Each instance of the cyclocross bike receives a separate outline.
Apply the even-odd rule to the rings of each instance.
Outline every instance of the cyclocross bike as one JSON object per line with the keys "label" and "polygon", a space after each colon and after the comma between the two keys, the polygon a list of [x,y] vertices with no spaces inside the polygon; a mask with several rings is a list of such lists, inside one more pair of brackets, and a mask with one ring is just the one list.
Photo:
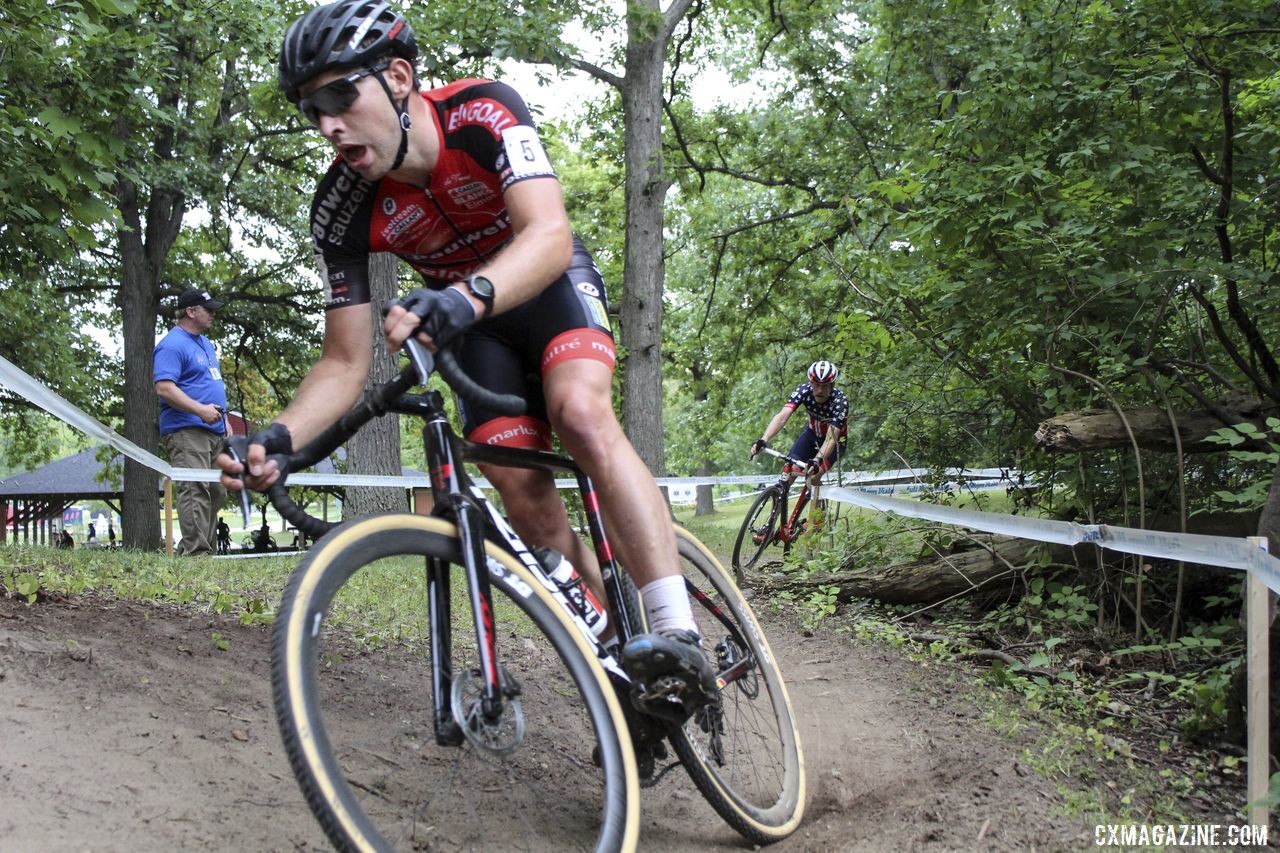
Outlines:
{"label": "cyclocross bike", "polygon": [[[312,811],[337,849],[634,850],[639,834],[640,788],[655,784],[670,769],[668,743],[699,791],[730,826],[757,845],[785,838],[799,825],[806,796],[801,743],[781,673],[755,616],[715,557],[687,531],[677,528],[679,556],[704,645],[716,664],[719,695],[681,722],[670,719],[669,683],[634,684],[583,617],[581,591],[550,576],[559,556],[527,547],[467,474],[464,461],[565,472],[576,479],[608,594],[607,616],[622,644],[645,628],[636,590],[612,554],[591,482],[570,458],[549,452],[475,444],[455,436],[437,390],[408,393],[436,372],[465,400],[496,412],[519,413],[523,399],[493,395],[462,374],[449,351],[432,354],[410,340],[410,364],[396,378],[365,393],[358,405],[313,442],[278,461],[282,472],[304,470],[334,450],[373,417],[389,412],[420,416],[434,507],[431,515],[383,514],[334,525],[309,516],[290,500],[282,478],[268,492],[278,512],[317,541],[288,581],[274,628],[272,662],[275,708],[288,758]],[[416,589],[418,597],[406,608],[424,623],[394,646],[376,630],[341,627],[352,608],[367,618],[370,600],[397,602]],[[349,710],[356,698],[366,710]]]}
{"label": "cyclocross bike", "polygon": [[[744,585],[747,581],[747,571],[756,565],[770,545],[782,544],[784,554],[789,553],[791,544],[806,531],[806,520],[800,516],[812,497],[808,476],[803,472],[807,463],[765,446],[760,452],[781,459],[787,464],[780,479],[760,492],[751,505],[736,538],[732,556],[732,565],[737,582]],[[787,509],[790,486],[788,471],[800,469],[801,490],[789,515]]]}

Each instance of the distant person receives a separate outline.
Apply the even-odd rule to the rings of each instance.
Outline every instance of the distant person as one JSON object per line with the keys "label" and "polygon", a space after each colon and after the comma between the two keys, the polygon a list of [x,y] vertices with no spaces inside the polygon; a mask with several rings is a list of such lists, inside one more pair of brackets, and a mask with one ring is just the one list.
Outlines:
{"label": "distant person", "polygon": [[115,549],[116,544],[116,532],[112,521],[108,520],[108,538],[109,548]]}
{"label": "distant person", "polygon": [[[804,405],[808,416],[808,422],[793,444],[788,455],[795,459],[806,463],[804,473],[814,482],[834,464],[844,452],[849,404],[846,395],[834,387],[839,372],[831,361],[819,360],[810,365],[808,372],[808,383],[798,386],[769,423],[761,437],[754,442],[751,448],[751,457],[756,456],[783,428],[795,410]],[[790,484],[802,471],[789,466],[784,470]]]}
{"label": "distant person", "polygon": [[96,528],[94,523],[90,522],[87,527],[86,544],[95,546],[98,545]]}
{"label": "distant person", "polygon": [[273,550],[268,523],[265,520],[255,536],[255,551],[262,552]]}
{"label": "distant person", "polygon": [[[215,349],[206,336],[222,303],[205,291],[189,290],[179,296],[176,323],[154,348],[153,373],[156,392],[161,400],[160,433],[171,463],[176,467],[206,470],[212,468],[224,440],[230,433],[225,415],[227,405],[226,392]],[[182,534],[180,552],[186,554],[212,554],[216,551],[218,511],[225,501],[226,491],[217,482],[177,482],[179,520]]]}
{"label": "distant person", "polygon": [[217,523],[216,530],[217,550],[219,554],[225,554],[229,553],[231,545],[230,526],[219,516]]}
{"label": "distant person", "polygon": [[56,542],[56,547],[64,549],[70,549],[74,547],[74,540],[69,532],[65,528],[59,532]]}

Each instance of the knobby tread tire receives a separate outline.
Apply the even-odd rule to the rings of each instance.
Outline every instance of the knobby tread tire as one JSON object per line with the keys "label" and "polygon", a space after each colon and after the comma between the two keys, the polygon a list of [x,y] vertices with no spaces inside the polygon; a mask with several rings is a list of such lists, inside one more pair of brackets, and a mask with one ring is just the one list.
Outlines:
{"label": "knobby tread tire", "polygon": [[[377,515],[339,526],[319,540],[291,576],[275,623],[272,652],[273,687],[277,719],[290,763],[312,811],[336,849],[347,851],[388,850],[390,845],[362,809],[335,756],[322,715],[317,680],[317,635],[335,593],[361,568],[383,557],[406,555],[440,559],[457,565],[460,561],[456,526],[439,519],[409,514]],[[621,706],[607,676],[584,637],[527,568],[491,542],[486,544],[492,587],[523,611],[556,651],[581,694],[601,752],[604,800],[595,851],[634,851],[639,831],[639,783],[636,764]],[[492,814],[492,821],[503,822],[503,814]]]}
{"label": "knobby tread tire", "polygon": [[[771,544],[781,522],[781,494],[777,486],[773,485],[763,490],[752,503],[739,530],[733,549],[732,561],[735,577],[740,585],[747,582],[747,571],[756,564],[764,552]],[[763,540],[759,543],[755,543],[750,536],[763,531]],[[766,523],[761,527],[757,522],[762,517],[766,518]],[[768,516],[763,515],[767,505]]]}
{"label": "knobby tread tire", "polygon": [[[713,597],[713,602],[733,622],[755,659],[754,682],[729,683],[722,693],[728,748],[736,751],[722,767],[707,751],[706,738],[695,717],[670,739],[692,781],[705,798],[729,825],[756,845],[774,844],[794,832],[803,817],[806,794],[805,768],[800,736],[780,669],[757,620],[739,588],[709,550],[688,532],[677,526],[677,542],[683,572]],[[705,644],[714,644],[728,635],[722,624],[708,616],[710,608],[695,601],[693,606]],[[745,688],[754,683],[755,698],[750,698]],[[759,749],[746,745],[758,741]],[[774,781],[763,782],[771,774]]]}

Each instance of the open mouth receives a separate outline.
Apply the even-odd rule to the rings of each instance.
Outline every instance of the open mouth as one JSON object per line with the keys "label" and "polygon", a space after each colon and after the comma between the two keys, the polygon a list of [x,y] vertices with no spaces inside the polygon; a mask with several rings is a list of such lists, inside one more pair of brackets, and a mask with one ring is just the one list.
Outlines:
{"label": "open mouth", "polygon": [[342,149],[341,154],[344,159],[350,166],[355,167],[364,159],[368,150],[366,146],[358,145],[353,145]]}

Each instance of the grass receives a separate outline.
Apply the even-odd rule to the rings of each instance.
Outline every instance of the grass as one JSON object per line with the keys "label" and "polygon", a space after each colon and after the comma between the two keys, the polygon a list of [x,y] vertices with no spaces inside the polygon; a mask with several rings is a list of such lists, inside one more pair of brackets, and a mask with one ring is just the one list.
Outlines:
{"label": "grass", "polygon": [[693,506],[680,506],[675,508],[674,513],[677,521],[688,529],[714,553],[722,557],[731,553],[739,529],[754,495],[740,499],[716,504],[714,514],[702,516],[695,516]]}
{"label": "grass", "polygon": [[[299,558],[268,556],[245,559],[169,556],[139,552],[78,549],[69,551],[40,547],[0,547],[0,593],[33,602],[52,595],[106,594],[128,600],[179,605],[214,613],[238,616],[243,624],[272,624],[286,584]],[[342,588],[328,619],[363,648],[376,648],[394,642],[413,645],[425,639],[427,628],[426,586],[421,558],[388,558],[362,569]],[[533,629],[527,619],[503,596],[495,596],[496,619],[508,631],[523,636]],[[461,620],[470,610],[463,583],[452,584],[452,603],[455,619]],[[474,645],[474,638],[463,625],[457,639],[458,646]]]}

